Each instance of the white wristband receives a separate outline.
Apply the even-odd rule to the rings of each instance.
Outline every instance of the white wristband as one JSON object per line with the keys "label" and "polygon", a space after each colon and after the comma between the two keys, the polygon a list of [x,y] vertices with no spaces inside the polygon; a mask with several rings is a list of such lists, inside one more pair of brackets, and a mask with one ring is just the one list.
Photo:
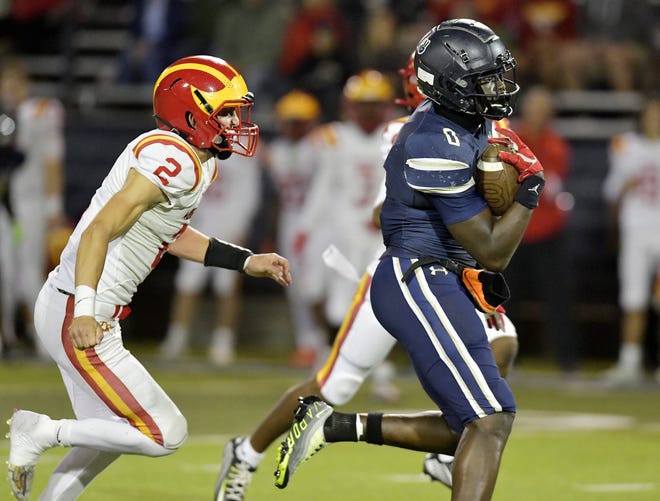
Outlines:
{"label": "white wristband", "polygon": [[247,268],[249,262],[252,256],[252,254],[245,259],[243,266],[243,272],[245,272]]}
{"label": "white wristband", "polygon": [[95,313],[95,305],[96,291],[91,287],[84,285],[76,286],[75,292],[74,311],[74,318],[82,316],[90,316],[94,317]]}

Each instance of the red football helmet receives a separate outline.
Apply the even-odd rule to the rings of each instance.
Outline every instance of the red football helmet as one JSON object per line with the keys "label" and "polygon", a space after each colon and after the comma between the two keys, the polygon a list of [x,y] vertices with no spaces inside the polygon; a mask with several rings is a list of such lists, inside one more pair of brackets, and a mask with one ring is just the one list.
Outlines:
{"label": "red football helmet", "polygon": [[[255,154],[259,133],[259,127],[250,121],[251,109],[254,99],[243,78],[236,69],[220,58],[199,55],[179,59],[166,68],[159,77],[154,87],[153,100],[154,115],[159,128],[163,130],[175,130],[188,142],[196,147],[222,153],[221,158],[233,152],[245,156],[251,156]],[[224,110],[235,110],[240,122],[237,127],[229,128],[222,124],[220,119]]]}
{"label": "red football helmet", "polygon": [[405,98],[396,98],[395,104],[407,107],[412,111],[425,99],[425,96],[420,93],[418,89],[416,76],[414,66],[414,53],[413,51],[407,62],[405,67],[398,70],[398,74],[402,77],[403,89]]}

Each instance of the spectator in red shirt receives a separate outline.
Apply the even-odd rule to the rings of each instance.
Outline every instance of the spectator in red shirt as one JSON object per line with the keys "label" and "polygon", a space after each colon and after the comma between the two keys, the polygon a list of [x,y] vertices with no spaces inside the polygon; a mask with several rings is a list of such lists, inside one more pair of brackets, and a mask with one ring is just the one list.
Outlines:
{"label": "spectator in red shirt", "polygon": [[521,57],[517,56],[519,76],[525,81],[532,83],[540,83],[554,89],[579,87],[579,76],[574,73],[581,69],[570,63],[575,59],[577,32],[579,21],[579,13],[575,0],[520,0],[518,5],[521,21],[518,44],[523,50]]}
{"label": "spectator in red shirt", "polygon": [[303,0],[301,8],[291,21],[286,29],[279,61],[279,70],[287,85],[294,86],[312,94],[321,102],[323,111],[322,121],[335,120],[340,107],[339,98],[343,86],[347,78],[352,74],[357,54],[350,49],[353,35],[347,16],[338,8],[336,0]]}
{"label": "spectator in red shirt", "polygon": [[[508,309],[511,317],[517,325],[528,318],[525,313],[529,313],[529,306],[522,299],[535,299],[541,303],[541,327],[546,351],[551,352],[562,372],[569,374],[576,371],[578,360],[578,343],[572,309],[572,275],[565,249],[564,235],[574,198],[564,188],[568,177],[571,153],[570,146],[553,128],[552,120],[554,113],[552,96],[546,88],[534,87],[526,93],[521,104],[520,118],[512,127],[536,155],[544,166],[546,184],[538,208],[535,210],[522,241],[506,272],[512,292],[512,300]],[[520,328],[521,333],[536,334]]]}

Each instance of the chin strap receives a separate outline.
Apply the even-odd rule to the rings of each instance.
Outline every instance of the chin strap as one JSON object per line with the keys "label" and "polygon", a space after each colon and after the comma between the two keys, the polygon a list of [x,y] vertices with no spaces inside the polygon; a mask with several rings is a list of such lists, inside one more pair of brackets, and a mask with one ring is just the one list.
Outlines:
{"label": "chin strap", "polygon": [[163,118],[157,115],[153,115],[154,119],[155,117],[156,122],[161,122],[169,128],[171,132],[172,132],[178,135],[187,142],[187,138],[186,135],[174,127],[173,125]]}
{"label": "chin strap", "polygon": [[225,150],[221,151],[214,148],[208,149],[208,151],[216,158],[220,160],[225,160],[229,158],[232,154],[233,152],[229,150]]}
{"label": "chin strap", "polygon": [[[214,156],[220,160],[225,160],[232,155],[232,149],[223,150],[219,150],[216,148],[209,148],[208,151],[210,151]],[[218,146],[225,148],[229,146],[228,140],[225,136],[221,136],[222,140]]]}
{"label": "chin strap", "polygon": [[[187,142],[188,142],[186,134],[183,133],[177,129],[170,123],[168,121],[157,115],[153,115],[156,121],[161,122],[168,127],[170,131],[178,135]],[[225,160],[229,158],[232,154],[232,150],[227,150],[221,151],[214,148],[207,148],[206,150],[212,155],[220,160]],[[223,136],[220,146],[224,147],[228,145],[227,139]]]}

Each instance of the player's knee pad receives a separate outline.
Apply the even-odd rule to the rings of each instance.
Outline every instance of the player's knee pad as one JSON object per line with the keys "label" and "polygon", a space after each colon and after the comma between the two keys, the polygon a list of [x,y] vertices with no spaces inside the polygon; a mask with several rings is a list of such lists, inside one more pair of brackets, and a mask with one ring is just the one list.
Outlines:
{"label": "player's knee pad", "polygon": [[361,368],[351,363],[344,358],[340,356],[334,365],[330,373],[323,382],[319,384],[321,395],[328,403],[337,406],[345,404],[352,399],[363,383],[370,372],[371,368]]}
{"label": "player's knee pad", "polygon": [[185,441],[188,435],[187,421],[183,415],[177,414],[174,418],[170,420],[168,426],[162,430],[163,436],[163,445],[166,449],[175,450],[179,448]]}

